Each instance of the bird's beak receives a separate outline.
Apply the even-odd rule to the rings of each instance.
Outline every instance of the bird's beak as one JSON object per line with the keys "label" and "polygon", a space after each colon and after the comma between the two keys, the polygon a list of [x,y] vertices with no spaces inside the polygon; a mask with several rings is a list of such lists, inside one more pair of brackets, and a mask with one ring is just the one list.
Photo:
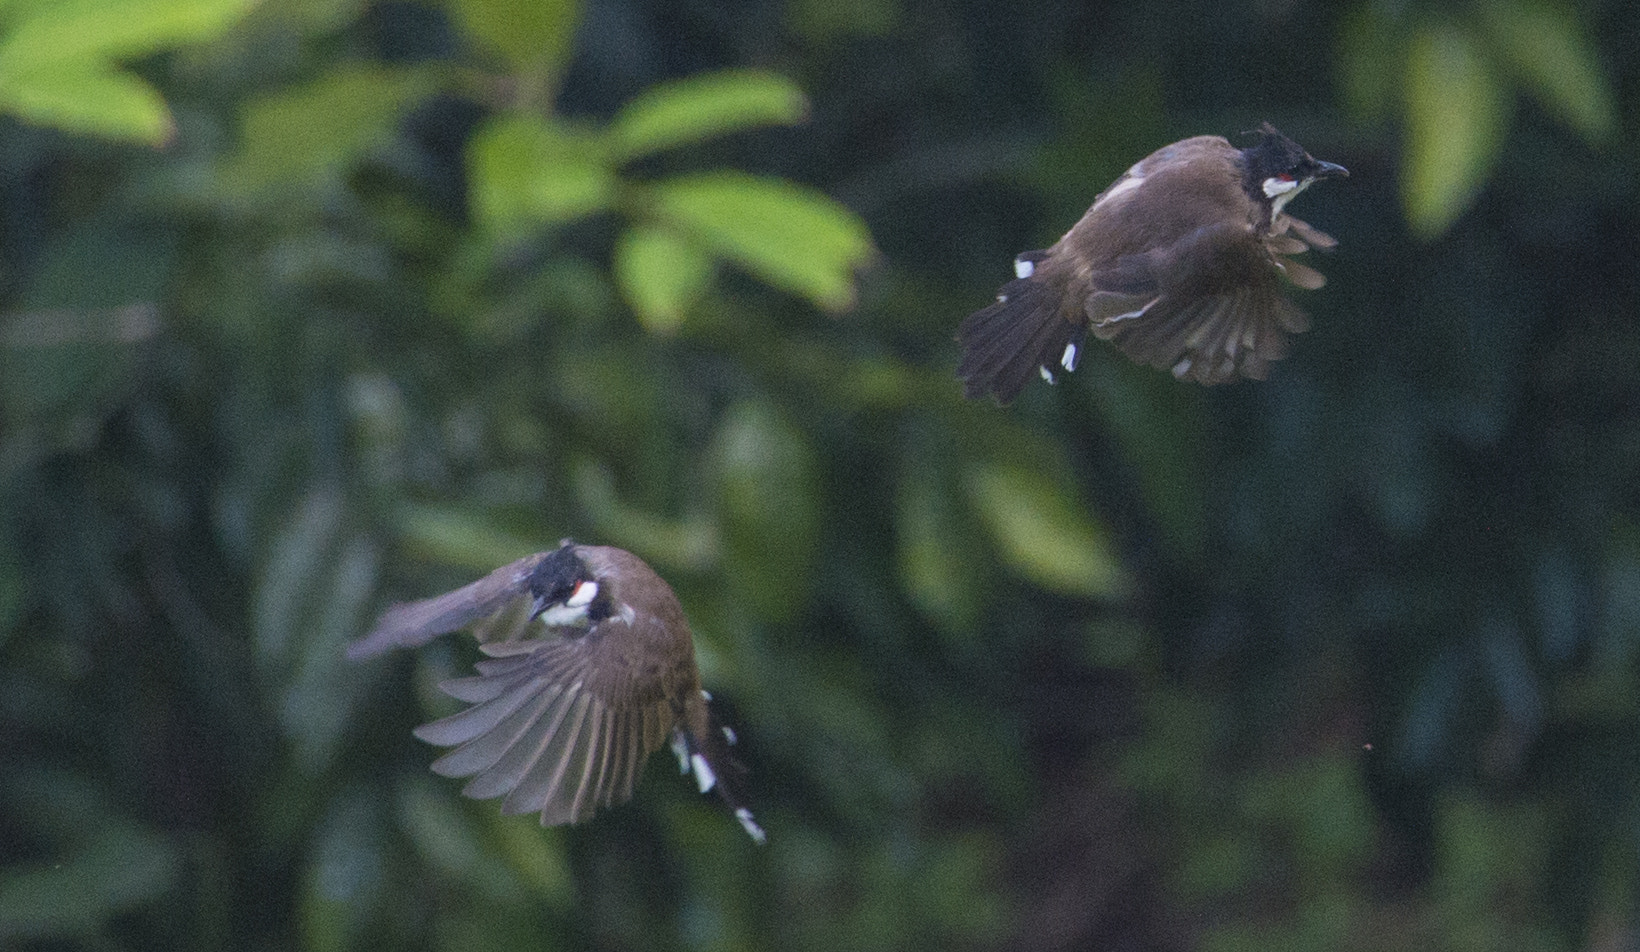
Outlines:
{"label": "bird's beak", "polygon": [[1332,177],[1348,177],[1349,173],[1343,166],[1334,163],[1317,160],[1318,170],[1313,177],[1317,179]]}

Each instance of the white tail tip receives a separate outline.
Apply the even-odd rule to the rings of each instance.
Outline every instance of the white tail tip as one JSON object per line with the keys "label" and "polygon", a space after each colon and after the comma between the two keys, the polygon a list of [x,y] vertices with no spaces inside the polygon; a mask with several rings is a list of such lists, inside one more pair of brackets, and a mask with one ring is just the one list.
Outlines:
{"label": "white tail tip", "polygon": [[690,758],[700,792],[704,794],[711,789],[716,783],[715,773],[701,754],[695,753]]}
{"label": "white tail tip", "polygon": [[764,845],[767,839],[765,831],[754,820],[750,810],[743,807],[735,809],[735,816],[745,830],[758,845]]}

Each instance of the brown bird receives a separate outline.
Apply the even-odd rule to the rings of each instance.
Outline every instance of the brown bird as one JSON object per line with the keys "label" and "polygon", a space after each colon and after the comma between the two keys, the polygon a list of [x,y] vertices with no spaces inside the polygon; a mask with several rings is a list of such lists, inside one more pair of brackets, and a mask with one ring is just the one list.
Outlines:
{"label": "brown bird", "polygon": [[1287,203],[1315,180],[1348,174],[1342,166],[1317,160],[1266,122],[1255,145],[1238,150],[1220,136],[1198,136],[1163,147],[1136,164],[1102,193],[1072,229],[1049,249],[1021,254],[1016,260],[1016,279],[1003,286],[994,303],[966,318],[957,333],[963,352],[958,371],[968,398],[990,393],[1008,404],[1036,374],[1054,383],[1056,367],[1074,371],[1087,331],[1114,344],[1132,359],[1208,385],[1242,377],[1262,379],[1287,350],[1286,334],[1308,330],[1308,318],[1282,295],[1280,277],[1309,290],[1323,286],[1323,275],[1284,256],[1336,246],[1334,238],[1283,212]]}
{"label": "brown bird", "polygon": [[473,706],[414,731],[423,741],[456,748],[432,764],[433,771],[447,777],[473,777],[462,792],[478,800],[502,796],[504,814],[539,812],[543,826],[581,822],[603,807],[629,800],[648,756],[670,739],[684,772],[693,772],[702,793],[715,787],[748,833],[760,844],[766,837],[731,783],[739,768],[729,755],[734,732],[715,723],[699,680],[690,628],[672,588],[639,558],[619,548],[577,545],[564,539],[559,549],[525,557],[467,586],[439,597],[390,607],[368,635],[348,647],[349,659],[367,658],[394,647],[417,647],[444,633],[471,626],[487,659],[477,663],[477,676],[445,681],[440,690]]}

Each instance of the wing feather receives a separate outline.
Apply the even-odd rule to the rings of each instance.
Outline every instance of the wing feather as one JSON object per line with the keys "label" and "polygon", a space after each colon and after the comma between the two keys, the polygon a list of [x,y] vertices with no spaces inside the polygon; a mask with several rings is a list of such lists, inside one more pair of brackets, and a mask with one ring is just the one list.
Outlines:
{"label": "wing feather", "polygon": [[354,660],[373,656],[395,647],[414,647],[427,643],[437,636],[464,628],[501,611],[508,603],[526,593],[530,574],[549,553],[536,553],[495,570],[485,577],[452,592],[430,599],[394,605],[385,611],[369,634],[347,646],[347,657]]}
{"label": "wing feather", "polygon": [[482,639],[474,675],[446,680],[439,688],[466,705],[461,711],[417,728],[418,738],[450,749],[432,765],[442,776],[470,778],[463,792],[477,799],[501,797],[505,813],[538,812],[544,825],[577,822],[632,795],[647,757],[662,746],[679,724],[679,699],[698,696],[699,686],[687,622],[670,588],[632,554],[603,547],[578,549],[617,608],[586,628],[530,626],[534,607],[528,581],[542,554],[517,562],[449,595],[389,609],[375,631],[354,646],[356,656],[398,645],[419,644],[444,631],[471,624]]}

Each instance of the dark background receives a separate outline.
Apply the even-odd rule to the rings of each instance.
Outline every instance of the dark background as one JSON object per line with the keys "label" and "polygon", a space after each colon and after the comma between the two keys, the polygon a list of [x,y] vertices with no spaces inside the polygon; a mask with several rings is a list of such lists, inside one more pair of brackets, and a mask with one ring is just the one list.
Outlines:
{"label": "dark background", "polygon": [[[33,950],[486,949],[1626,949],[1640,945],[1640,154],[1640,8],[1620,2],[994,4],[945,0],[489,4],[268,2],[216,33],[110,61],[163,95],[176,129],[158,148],[13,110],[0,135],[0,948]],[[432,686],[472,660],[465,638],[357,666],[340,655],[386,603],[443,591],[563,536],[631,548],[673,582],[694,624],[705,681],[738,728],[767,848],[656,758],[634,800],[577,829],[549,829],[461,797],[410,728],[452,707]],[[1204,390],[1092,346],[1079,372],[1006,408],[960,399],[953,330],[1007,278],[1014,253],[1050,244],[1126,166],[1161,144],[1196,133],[1236,135],[1265,119],[1352,175],[1306,192],[1292,211],[1341,239],[1320,292],[1291,292],[1315,319],[1268,381]],[[637,319],[611,260],[651,181],[725,167],[810,185],[861,216],[875,244],[853,308],[832,314],[731,255],[671,322]],[[496,228],[475,205],[474,139],[509,115],[588,137],[656,84],[730,67],[785,75],[808,95],[807,121],[694,139],[618,168],[622,201]],[[526,8],[546,26],[508,26]]]}

